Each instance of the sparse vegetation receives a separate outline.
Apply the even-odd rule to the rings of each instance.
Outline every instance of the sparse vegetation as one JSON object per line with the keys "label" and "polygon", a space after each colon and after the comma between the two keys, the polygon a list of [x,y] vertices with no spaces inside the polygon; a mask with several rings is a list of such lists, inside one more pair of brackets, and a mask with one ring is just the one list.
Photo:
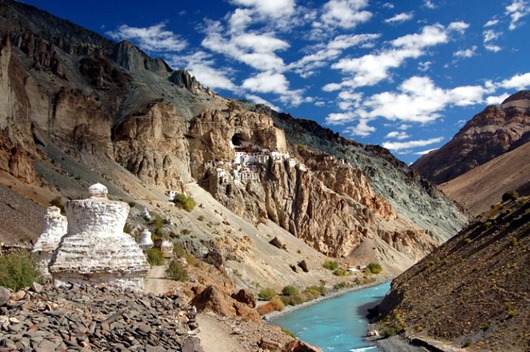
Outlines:
{"label": "sparse vegetation", "polygon": [[174,242],[173,249],[173,254],[180,258],[185,257],[187,254],[187,252],[183,244],[182,243],[177,241],[178,242]]}
{"label": "sparse vegetation", "polygon": [[188,274],[186,270],[182,264],[179,260],[172,260],[169,264],[167,269],[166,272],[167,277],[173,280],[178,281],[183,281],[183,282],[188,280]]}
{"label": "sparse vegetation", "polygon": [[334,289],[337,290],[343,289],[347,287],[348,286],[346,282],[342,281],[338,283],[333,286]]}
{"label": "sparse vegetation", "polygon": [[330,260],[326,260],[323,265],[326,269],[334,271],[338,268],[339,265],[337,261]]}
{"label": "sparse vegetation", "polygon": [[42,280],[40,271],[33,255],[29,253],[17,254],[11,254],[0,257],[0,285],[13,290],[16,291],[24,287],[30,286],[33,281],[41,282]]}
{"label": "sparse vegetation", "polygon": [[174,199],[173,201],[177,206],[178,207],[187,211],[190,212],[193,210],[196,204],[195,200],[190,196],[186,196],[185,194],[177,194]]}
{"label": "sparse vegetation", "polygon": [[382,272],[382,266],[378,263],[373,262],[373,263],[368,264],[367,268],[366,269],[366,273],[369,273],[378,274]]}
{"label": "sparse vegetation", "polygon": [[285,286],[282,290],[282,294],[286,296],[294,296],[300,294],[300,293],[299,289],[293,286],[289,285],[290,286]]}
{"label": "sparse vegetation", "polygon": [[163,265],[165,260],[163,254],[160,249],[156,248],[150,248],[147,252],[147,260],[150,265]]}
{"label": "sparse vegetation", "polygon": [[351,275],[351,272],[347,270],[341,268],[337,268],[339,269],[334,270],[333,274],[337,276],[347,276]]}
{"label": "sparse vegetation", "polygon": [[261,290],[260,291],[258,294],[259,299],[268,301],[270,300],[277,295],[276,291],[274,289],[270,288],[265,288]]}

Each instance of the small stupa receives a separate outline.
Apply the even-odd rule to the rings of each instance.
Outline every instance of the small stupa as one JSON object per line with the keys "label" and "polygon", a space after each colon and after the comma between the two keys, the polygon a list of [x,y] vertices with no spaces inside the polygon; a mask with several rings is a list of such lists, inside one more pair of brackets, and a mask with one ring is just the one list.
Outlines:
{"label": "small stupa", "polygon": [[44,276],[47,278],[51,276],[48,270],[48,266],[52,257],[53,252],[58,248],[61,239],[67,232],[67,220],[66,216],[61,215],[59,208],[55,206],[47,207],[47,212],[44,218],[45,225],[44,228],[44,232],[41,234],[33,248],[33,252],[37,254],[39,265]]}
{"label": "small stupa", "polygon": [[152,239],[152,235],[150,231],[146,228],[145,228],[140,235],[140,240],[139,238],[138,245],[144,250],[146,250],[151,248],[155,245]]}
{"label": "small stupa", "polygon": [[126,202],[112,201],[107,198],[108,190],[104,185],[98,183],[89,187],[90,198],[81,200],[73,200],[65,202],[65,209],[68,222],[68,228],[50,264],[49,270],[57,287],[72,283],[98,285],[102,284],[122,288],[129,288],[139,291],[143,291],[143,280],[149,268],[145,255],[133,238],[123,232],[124,227],[130,208]]}

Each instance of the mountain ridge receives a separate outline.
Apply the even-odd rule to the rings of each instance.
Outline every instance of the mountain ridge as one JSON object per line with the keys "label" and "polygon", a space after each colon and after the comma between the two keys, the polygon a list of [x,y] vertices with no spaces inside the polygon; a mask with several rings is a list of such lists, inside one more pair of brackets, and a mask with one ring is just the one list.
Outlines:
{"label": "mountain ridge", "polygon": [[[389,275],[405,269],[462,226],[467,220],[457,207],[382,148],[374,146],[363,147],[340,137],[343,149],[330,160],[318,150],[332,151],[335,136],[311,123],[303,123],[275,112],[264,113],[254,104],[244,107],[211,91],[182,70],[173,71],[161,59],[153,59],[128,42],[116,43],[16,2],[1,0],[0,33],[3,39],[0,49],[0,74],[3,78],[0,92],[0,158],[2,171],[24,182],[11,185],[18,190],[29,185],[36,190],[49,190],[40,199],[42,205],[53,195],[64,199],[82,197],[88,183],[104,182],[115,197],[136,204],[133,215],[145,207],[163,214],[169,221],[163,230],[179,232],[193,227],[195,237],[216,242],[226,257],[239,259],[227,262],[243,274],[242,285],[266,281],[275,285],[297,279],[297,274],[285,263],[285,258],[314,260],[315,274],[308,282],[324,274],[316,263],[325,257],[294,241],[301,253],[280,254],[283,259],[268,269],[259,268],[245,249],[264,257],[269,250],[255,231],[290,234],[328,255],[346,257],[351,265],[376,260],[386,263]],[[235,165],[236,146],[240,148],[255,146],[257,153],[280,153],[285,156],[277,163],[271,157],[262,163],[254,163],[247,172]],[[164,192],[190,193],[203,206],[190,214],[172,209]],[[218,229],[202,224],[196,213],[218,219]],[[255,180],[242,182],[232,171],[244,171]],[[240,232],[226,227],[223,222],[244,224]],[[221,237],[238,248],[238,256],[229,256],[230,248]],[[224,173],[235,181],[220,185],[218,177]],[[378,249],[365,251],[362,257],[355,252],[360,247]],[[219,163],[214,169],[205,166],[226,161],[224,172]],[[307,149],[295,143],[299,139],[306,141]],[[239,242],[248,237],[251,244],[243,246]],[[338,164],[343,165],[342,174],[336,173]],[[72,39],[79,32],[80,38]]]}
{"label": "mountain ridge", "polygon": [[451,180],[482,164],[487,162],[530,141],[530,91],[521,91],[506,98],[500,106],[490,105],[466,123],[458,133],[446,144],[440,148],[430,152],[419,159],[411,166],[415,171],[436,184],[440,184]]}

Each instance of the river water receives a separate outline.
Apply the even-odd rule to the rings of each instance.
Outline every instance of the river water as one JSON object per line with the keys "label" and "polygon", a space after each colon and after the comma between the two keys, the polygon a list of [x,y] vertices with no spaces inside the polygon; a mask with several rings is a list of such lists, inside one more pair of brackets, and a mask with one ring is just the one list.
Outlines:
{"label": "river water", "polygon": [[356,291],[349,292],[337,297],[328,299],[287,313],[269,320],[272,324],[280,326],[289,330],[302,340],[320,347],[324,351],[342,352],[359,351],[380,351],[375,345],[364,341],[367,329],[366,309],[382,300],[390,288],[390,281],[383,284]]}

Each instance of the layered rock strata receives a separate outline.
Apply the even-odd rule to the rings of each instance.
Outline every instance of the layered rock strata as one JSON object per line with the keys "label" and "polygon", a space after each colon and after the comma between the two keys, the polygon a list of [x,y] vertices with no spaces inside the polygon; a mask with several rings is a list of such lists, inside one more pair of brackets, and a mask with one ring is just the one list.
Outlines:
{"label": "layered rock strata", "polygon": [[89,188],[90,198],[82,200],[74,200],[66,202],[65,207],[68,220],[68,232],[63,238],[55,256],[52,260],[49,269],[57,286],[62,286],[68,283],[88,283],[96,285],[102,283],[121,288],[130,288],[139,291],[143,291],[143,279],[149,269],[147,261],[142,251],[136,242],[128,235],[123,232],[129,209],[128,203],[108,200],[106,187],[100,184],[95,184]]}

